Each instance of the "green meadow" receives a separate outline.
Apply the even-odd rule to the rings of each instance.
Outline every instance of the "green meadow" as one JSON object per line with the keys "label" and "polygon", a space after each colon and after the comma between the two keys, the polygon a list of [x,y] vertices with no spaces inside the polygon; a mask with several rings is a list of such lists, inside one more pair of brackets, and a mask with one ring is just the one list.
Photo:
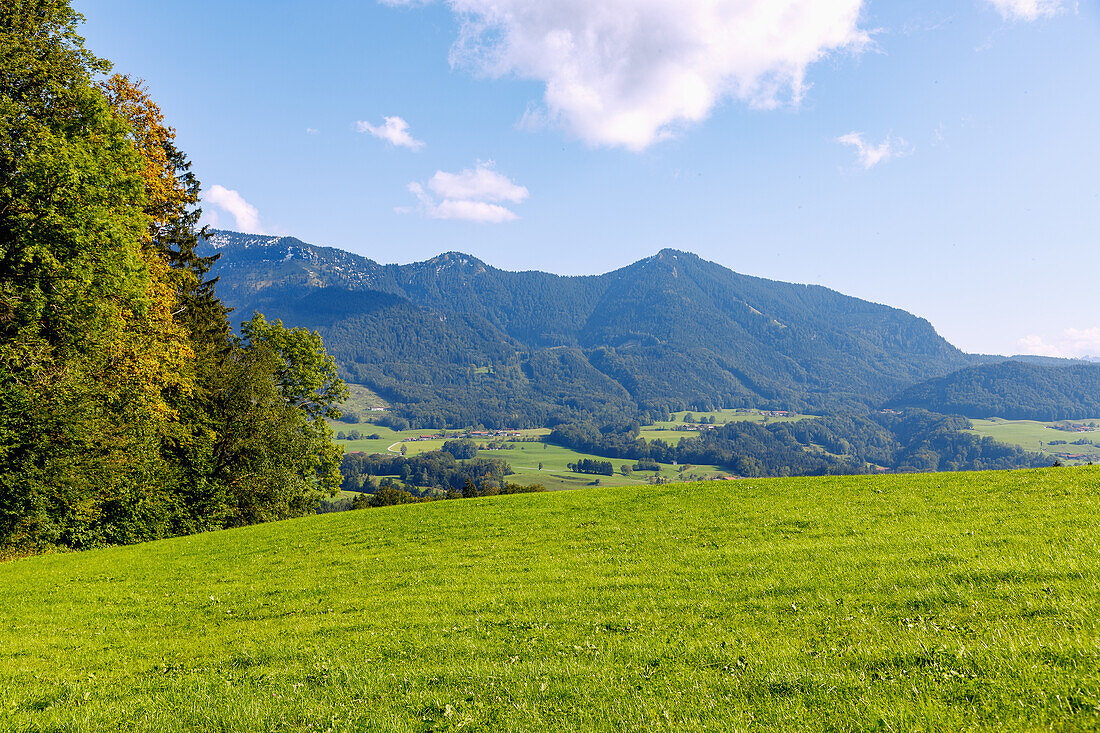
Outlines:
{"label": "green meadow", "polygon": [[388,408],[389,404],[380,396],[364,385],[347,383],[348,393],[348,398],[340,405],[340,409],[346,414],[353,413],[362,418],[367,418],[373,408]]}
{"label": "green meadow", "polygon": [[756,480],[614,488],[446,501],[326,515],[126,547],[31,558],[0,565],[0,731],[837,731],[1094,731],[1100,724],[1100,467],[1009,472]]}
{"label": "green meadow", "polygon": [[[1040,452],[1050,457],[1051,461],[1063,454],[1083,455],[1084,458],[1072,460],[1061,459],[1068,464],[1078,464],[1090,462],[1100,462],[1100,430],[1080,433],[1054,429],[1055,425],[1100,425],[1100,419],[1045,422],[992,418],[971,420],[973,427],[973,433],[1032,451]],[[1072,444],[1082,439],[1090,440],[1092,444],[1078,445]],[[1050,445],[1050,441],[1067,441],[1061,445]]]}

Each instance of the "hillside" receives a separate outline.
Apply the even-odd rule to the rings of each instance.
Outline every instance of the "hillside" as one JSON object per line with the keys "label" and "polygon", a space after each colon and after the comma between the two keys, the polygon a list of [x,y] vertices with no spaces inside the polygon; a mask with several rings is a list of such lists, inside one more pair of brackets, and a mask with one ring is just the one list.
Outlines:
{"label": "hillside", "polygon": [[1092,519],[1100,485],[1100,469],[1082,468],[996,473],[739,481],[462,500],[319,516],[133,546],[39,557],[0,565],[0,731],[401,730],[619,731],[624,730],[1095,730],[1100,724],[1100,595],[1100,528]]}
{"label": "hillside", "polygon": [[367,385],[407,416],[426,425],[481,423],[513,427],[543,425],[588,415],[626,418],[647,411],[658,414],[684,409],[748,406],[807,411],[872,406],[916,383],[957,370],[976,361],[944,341],[926,321],[899,310],[855,299],[821,287],[788,284],[741,275],[687,253],[669,250],[601,276],[567,277],[538,272],[507,272],[466,255],[451,252],[413,265],[385,265],[336,249],[313,246],[298,240],[216,231],[206,247],[222,254],[215,268],[220,296],[243,316],[254,310],[319,330],[350,381]]}
{"label": "hillside", "polygon": [[1051,366],[1012,360],[999,363],[975,366],[913,386],[885,403],[888,408],[903,408],[912,407],[975,418],[997,417],[1012,420],[1049,421],[1100,417],[1100,365],[1079,363]]}

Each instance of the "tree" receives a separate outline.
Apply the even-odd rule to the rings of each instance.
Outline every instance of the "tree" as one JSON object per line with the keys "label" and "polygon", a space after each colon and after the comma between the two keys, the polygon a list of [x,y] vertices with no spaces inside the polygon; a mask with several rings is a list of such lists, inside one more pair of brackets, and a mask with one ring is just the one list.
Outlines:
{"label": "tree", "polygon": [[335,360],[326,354],[321,337],[317,332],[302,328],[285,328],[280,320],[270,325],[262,314],[256,313],[250,321],[242,324],[242,339],[248,349],[261,347],[272,351],[280,357],[275,361],[273,376],[281,395],[293,406],[302,410],[312,419],[337,419],[342,415],[336,406],[348,396],[346,384],[338,378]]}
{"label": "tree", "polygon": [[339,468],[342,448],[332,442],[332,433],[324,418],[339,416],[334,404],[346,396],[346,385],[336,376],[334,360],[326,354],[317,334],[301,328],[287,329],[279,322],[270,324],[258,313],[244,325],[226,364],[224,421],[215,448],[216,463],[215,476],[231,488],[233,512],[229,524],[245,524],[307,514],[322,496],[334,494],[341,484]]}
{"label": "tree", "polygon": [[471,440],[465,439],[449,440],[445,441],[442,447],[442,451],[451,455],[458,459],[473,459],[477,457],[478,451],[477,444]]}
{"label": "tree", "polygon": [[375,508],[380,507],[414,503],[421,501],[406,490],[388,487],[380,489],[373,494],[370,499],[370,506]]}
{"label": "tree", "polygon": [[171,322],[172,294],[156,280],[160,264],[147,256],[144,235],[149,224],[142,158],[130,139],[128,128],[93,82],[108,66],[84,49],[75,29],[79,18],[64,0],[13,0],[0,6],[0,543],[38,547],[58,544],[76,546],[156,537],[174,501],[159,488],[172,478],[157,446],[172,418],[164,391],[188,391],[187,352]]}

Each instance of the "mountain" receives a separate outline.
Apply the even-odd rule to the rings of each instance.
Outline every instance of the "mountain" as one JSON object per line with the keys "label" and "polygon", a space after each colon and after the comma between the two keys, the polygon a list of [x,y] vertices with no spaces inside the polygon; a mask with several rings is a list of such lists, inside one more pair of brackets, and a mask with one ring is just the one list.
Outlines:
{"label": "mountain", "polygon": [[975,366],[913,386],[886,403],[889,408],[913,407],[973,418],[994,417],[1046,421],[1100,417],[1100,365],[1084,363],[1065,363],[1052,366],[1015,360]]}
{"label": "mountain", "polygon": [[688,253],[667,249],[624,268],[599,276],[569,277],[540,272],[511,272],[494,268],[469,255],[451,252],[410,265],[384,265],[344,251],[307,244],[297,239],[214,231],[203,247],[221,254],[214,268],[221,297],[244,317],[254,309],[292,324],[318,329],[349,380],[367,385],[391,401],[398,412],[426,426],[447,424],[526,425],[559,423],[578,414],[620,417],[723,406],[750,406],[811,411],[870,407],[914,384],[958,370],[976,362],[940,337],[928,322],[903,311],[849,297],[823,287],[791,284],[742,275]]}

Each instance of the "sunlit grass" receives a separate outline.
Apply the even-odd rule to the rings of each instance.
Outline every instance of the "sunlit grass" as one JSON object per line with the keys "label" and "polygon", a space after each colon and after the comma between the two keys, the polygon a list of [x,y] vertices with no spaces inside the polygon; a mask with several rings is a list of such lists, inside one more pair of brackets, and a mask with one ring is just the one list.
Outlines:
{"label": "sunlit grass", "polygon": [[1095,730],[1100,724],[1100,469],[1080,468],[1021,472],[791,479],[608,489],[452,501],[328,515],[123,548],[37,558],[0,565],[0,731],[470,730]]}

